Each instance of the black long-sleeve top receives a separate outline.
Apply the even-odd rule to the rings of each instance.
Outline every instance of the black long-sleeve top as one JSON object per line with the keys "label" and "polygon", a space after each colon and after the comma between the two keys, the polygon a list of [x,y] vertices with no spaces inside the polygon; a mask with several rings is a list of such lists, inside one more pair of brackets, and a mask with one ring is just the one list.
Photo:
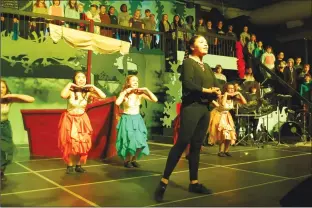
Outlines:
{"label": "black long-sleeve top", "polygon": [[215,76],[208,64],[204,64],[204,71],[198,62],[191,58],[186,58],[183,62],[180,69],[181,75],[180,79],[182,82],[182,105],[185,106],[196,102],[202,104],[209,104],[212,100],[216,99],[216,95],[214,94],[203,93],[202,90],[203,88],[220,87],[220,85],[215,77]]}

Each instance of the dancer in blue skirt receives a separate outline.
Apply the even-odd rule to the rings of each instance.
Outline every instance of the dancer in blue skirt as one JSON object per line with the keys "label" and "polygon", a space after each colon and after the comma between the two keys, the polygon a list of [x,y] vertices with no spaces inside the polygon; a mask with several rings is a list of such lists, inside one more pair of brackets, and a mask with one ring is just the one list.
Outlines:
{"label": "dancer in blue skirt", "polygon": [[116,104],[119,105],[123,104],[123,113],[121,117],[117,126],[117,138],[116,147],[118,155],[123,158],[124,162],[124,166],[127,168],[140,167],[136,160],[140,158],[143,154],[148,156],[149,152],[149,148],[147,142],[147,130],[143,119],[140,114],[140,110],[141,100],[144,99],[154,102],[158,101],[157,97],[147,88],[138,88],[138,77],[134,75],[130,75],[126,77],[126,82],[119,96],[116,101]]}

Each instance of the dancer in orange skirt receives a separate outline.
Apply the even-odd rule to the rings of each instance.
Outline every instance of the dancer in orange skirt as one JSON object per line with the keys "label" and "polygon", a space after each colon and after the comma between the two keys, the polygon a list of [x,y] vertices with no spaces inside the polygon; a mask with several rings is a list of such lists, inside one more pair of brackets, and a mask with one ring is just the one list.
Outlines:
{"label": "dancer in orange skirt", "polygon": [[74,171],[73,165],[76,165],[75,171],[81,173],[86,172],[81,166],[81,164],[85,164],[87,159],[88,153],[91,147],[91,138],[93,131],[89,118],[85,111],[87,105],[90,101],[91,96],[92,97],[105,99],[106,95],[102,91],[93,85],[86,84],[86,75],[82,72],[76,72],[73,79],[73,83],[68,83],[61,93],[61,97],[68,100],[68,104],[67,111],[62,114],[60,119],[59,126],[58,146],[62,152],[63,158],[67,165],[67,169],[66,173],[69,174],[73,173]]}
{"label": "dancer in orange skirt", "polygon": [[233,119],[229,111],[234,108],[234,102],[238,102],[242,104],[246,104],[247,102],[240,92],[235,92],[234,85],[228,82],[224,87],[225,91],[224,95],[220,96],[218,100],[218,103],[214,103],[217,107],[212,110],[210,116],[209,129],[208,127],[209,137],[209,141],[211,144],[218,143],[219,145],[219,151],[218,156],[223,157],[227,156],[231,156],[229,150],[230,144],[235,144],[236,138],[236,134]]}

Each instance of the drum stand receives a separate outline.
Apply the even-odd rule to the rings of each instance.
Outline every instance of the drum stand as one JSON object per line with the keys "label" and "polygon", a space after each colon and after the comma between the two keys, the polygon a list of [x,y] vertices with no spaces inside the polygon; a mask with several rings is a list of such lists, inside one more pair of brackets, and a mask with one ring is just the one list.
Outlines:
{"label": "drum stand", "polygon": [[[256,141],[255,142],[255,146],[256,144],[259,149],[260,145],[261,144],[263,145],[260,147],[264,148],[264,144],[269,142],[268,141],[269,139],[274,142],[275,142],[275,140],[269,133],[267,129],[268,123],[268,116],[269,114],[266,115],[266,125],[261,125],[261,130],[259,130],[257,135],[257,137],[259,133],[260,134]],[[265,122],[263,117],[263,124],[265,124]]]}
{"label": "drum stand", "polygon": [[238,104],[236,110],[236,115],[234,116],[238,117],[238,124],[239,122],[240,124],[239,119],[240,119],[239,117],[247,117],[247,134],[236,143],[235,146],[236,146],[241,143],[245,143],[243,144],[247,145],[247,142],[248,138],[252,138],[252,133],[250,131],[250,121],[249,117],[251,116],[255,116],[256,115],[246,114],[238,114]]}
{"label": "drum stand", "polygon": [[[310,118],[311,117],[311,113],[304,111],[303,112],[303,130],[302,134],[303,133],[301,137],[302,143],[303,141],[305,146],[306,145],[308,141],[307,138],[311,138],[311,136],[310,136],[308,131],[306,129],[306,122],[307,124],[306,119],[307,113],[309,117]],[[310,120],[311,123],[311,119],[308,120]]]}

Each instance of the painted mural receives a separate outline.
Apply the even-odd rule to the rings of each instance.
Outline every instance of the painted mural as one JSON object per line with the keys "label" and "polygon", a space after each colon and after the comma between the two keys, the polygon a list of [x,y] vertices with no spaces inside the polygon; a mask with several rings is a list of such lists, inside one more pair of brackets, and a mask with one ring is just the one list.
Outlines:
{"label": "painted mural", "polygon": [[[71,81],[74,71],[79,70],[86,70],[87,56],[87,52],[73,48],[62,40],[57,43],[53,42],[48,33],[39,37],[35,34],[32,34],[33,38],[19,36],[18,38],[13,38],[15,32],[1,31],[1,78],[5,79],[8,83],[12,93],[21,93],[35,96],[36,102],[31,104],[13,104],[9,117],[14,129],[20,129],[14,132],[14,140],[16,144],[28,144],[28,138],[23,126],[20,109],[66,109],[66,100],[60,99],[60,92],[67,83]],[[133,49],[128,55],[114,54],[105,55],[97,54],[92,54],[92,83],[103,90],[109,96],[117,96],[124,82],[125,78],[128,74],[137,74],[140,81],[140,86],[146,86],[159,97],[160,102],[155,104],[154,103],[144,102],[141,108],[142,115],[149,129],[160,128],[163,126],[170,127],[173,120],[176,115],[175,108],[175,104],[180,101],[181,91],[181,87],[176,70],[179,64],[171,63],[173,73],[167,73],[165,69],[165,64],[163,52],[159,49],[145,49],[139,52]],[[183,17],[189,15],[194,15],[194,9],[186,9],[182,4],[175,4],[175,1],[107,1],[97,0],[98,4],[111,5],[115,7],[117,13],[120,5],[124,3],[128,4],[130,11],[150,9],[156,15],[157,19],[161,18],[162,14],[168,14],[170,22],[176,12]],[[18,5],[20,10],[30,11],[33,3],[32,1],[24,1],[22,5]],[[85,10],[88,10],[90,4],[95,2],[86,0],[82,1],[85,5]]]}

